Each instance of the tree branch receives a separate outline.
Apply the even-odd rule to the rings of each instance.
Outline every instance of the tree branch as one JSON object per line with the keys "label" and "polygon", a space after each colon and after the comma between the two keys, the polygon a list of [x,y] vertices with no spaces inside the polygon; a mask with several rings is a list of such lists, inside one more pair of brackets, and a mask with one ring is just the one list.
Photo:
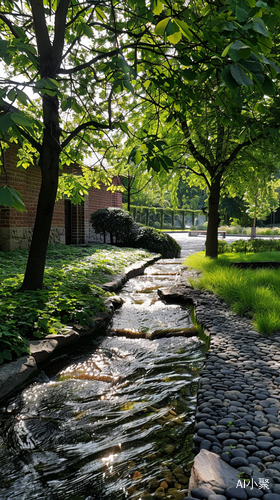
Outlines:
{"label": "tree branch", "polygon": [[186,138],[188,146],[194,158],[198,161],[207,169],[211,176],[214,174],[213,169],[208,159],[199,152],[193,143],[190,137],[190,133],[189,128],[186,122],[179,116],[179,120],[181,124],[183,132]]}
{"label": "tree branch", "polygon": [[84,123],[78,126],[75,130],[71,132],[68,136],[61,144],[61,149],[63,149],[83,130],[87,128],[92,126],[98,129],[106,130],[110,129],[109,125],[98,123],[97,121],[91,120],[89,121]]}
{"label": "tree branch", "polygon": [[[30,0],[30,3],[32,11],[34,24],[37,43],[38,51],[40,56],[43,61],[50,62],[51,50],[51,45],[48,31],[45,19],[45,16],[43,2],[42,0]],[[48,76],[49,78],[48,70],[45,76],[45,69],[41,67],[41,77]]]}
{"label": "tree branch", "polygon": [[8,27],[15,38],[19,38],[19,36],[14,28],[13,24],[4,14],[0,13],[0,18]]}
{"label": "tree branch", "polygon": [[67,13],[69,5],[70,0],[60,0],[55,15],[55,31],[53,45],[53,58],[55,65],[55,71],[60,67],[61,63],[63,49],[65,41],[65,29]]}

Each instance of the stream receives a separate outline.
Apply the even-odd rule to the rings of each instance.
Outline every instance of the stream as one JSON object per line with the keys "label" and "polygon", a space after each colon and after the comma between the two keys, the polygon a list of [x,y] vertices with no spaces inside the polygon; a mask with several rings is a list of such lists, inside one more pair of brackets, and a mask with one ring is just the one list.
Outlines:
{"label": "stream", "polygon": [[115,314],[109,331],[71,354],[55,360],[28,387],[7,401],[0,414],[0,499],[89,500],[110,500],[166,498],[178,500],[186,495],[187,474],[192,458],[192,438],[199,373],[203,365],[205,348],[204,343],[196,337],[176,337],[149,339],[140,337],[158,330],[192,327],[190,309],[177,305],[167,305],[158,299],[157,290],[180,282],[181,265],[179,261],[161,261],[146,269],[145,274],[129,281],[120,292],[125,304]]}

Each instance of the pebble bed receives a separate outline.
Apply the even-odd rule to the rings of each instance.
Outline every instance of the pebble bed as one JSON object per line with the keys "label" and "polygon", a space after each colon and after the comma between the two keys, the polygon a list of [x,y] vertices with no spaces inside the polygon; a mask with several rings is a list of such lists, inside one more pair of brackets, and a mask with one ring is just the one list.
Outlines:
{"label": "pebble bed", "polygon": [[209,292],[189,289],[184,293],[184,298],[193,300],[197,321],[211,337],[211,342],[205,365],[201,373],[201,380],[197,398],[197,409],[194,440],[194,451],[196,455],[202,448],[219,455],[229,465],[240,471],[240,484],[226,489],[218,488],[208,489],[204,487],[192,489],[184,500],[194,498],[212,500],[245,500],[249,499],[280,500],[280,334],[266,337],[253,330],[252,324],[249,319],[239,317],[231,312],[223,301]]}

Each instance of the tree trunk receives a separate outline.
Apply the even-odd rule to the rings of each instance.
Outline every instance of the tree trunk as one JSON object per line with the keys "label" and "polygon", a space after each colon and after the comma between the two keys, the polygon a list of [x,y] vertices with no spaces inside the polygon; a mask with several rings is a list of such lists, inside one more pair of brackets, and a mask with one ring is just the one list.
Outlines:
{"label": "tree trunk", "polygon": [[24,280],[20,291],[41,289],[43,285],[44,272],[48,243],[51,227],[53,213],[58,185],[60,148],[59,141],[58,102],[56,97],[44,96],[44,107],[45,127],[43,141],[39,163],[42,175],[41,186],[38,201],[37,210],[32,239],[28,259]]}
{"label": "tree trunk", "polygon": [[130,212],[131,198],[131,190],[130,179],[130,175],[128,175],[128,179],[127,192],[127,211]]}
{"label": "tree trunk", "polygon": [[213,258],[216,258],[218,255],[218,229],[220,221],[219,212],[219,207],[221,183],[221,177],[216,177],[212,182],[210,188],[209,202],[208,221],[208,225],[206,243],[206,256]]}
{"label": "tree trunk", "polygon": [[253,223],[253,227],[251,229],[251,239],[257,238],[256,237],[256,206],[255,204],[254,216]]}

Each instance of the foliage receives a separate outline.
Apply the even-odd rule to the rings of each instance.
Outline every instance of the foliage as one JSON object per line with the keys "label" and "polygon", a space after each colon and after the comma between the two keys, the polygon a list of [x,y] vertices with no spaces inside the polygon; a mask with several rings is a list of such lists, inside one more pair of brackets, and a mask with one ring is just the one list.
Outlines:
{"label": "foliage", "polygon": [[168,235],[150,227],[146,227],[133,221],[133,219],[130,214],[122,209],[110,208],[106,209],[99,209],[91,215],[91,221],[94,229],[99,233],[104,234],[104,242],[105,240],[105,234],[109,232],[112,241],[114,236],[118,245],[125,246],[129,246],[133,248],[144,248],[152,252],[159,253],[165,258],[172,258],[179,257],[181,248],[175,240]]}
{"label": "foliage", "polygon": [[129,264],[148,257],[148,252],[117,248],[106,245],[97,245],[85,247],[80,247],[60,245],[56,247],[49,247],[48,252],[45,283],[43,290],[27,291],[19,294],[18,289],[26,263],[27,251],[16,251],[8,253],[0,252],[0,289],[1,293],[0,306],[0,323],[5,326],[0,327],[0,364],[4,360],[10,360],[27,352],[26,339],[40,338],[47,334],[54,334],[67,332],[66,325],[77,323],[92,326],[94,321],[93,317],[104,309],[104,298],[108,295],[99,287],[102,283],[109,281]]}
{"label": "foliage", "polygon": [[215,257],[217,253],[217,230],[219,223],[218,209],[221,190],[226,193],[231,184],[239,184],[244,171],[243,164],[247,151],[251,154],[256,149],[255,145],[264,142],[266,150],[270,146],[278,155],[276,144],[279,139],[277,98],[272,97],[278,86],[277,77],[280,71],[270,33],[278,40],[279,12],[278,7],[266,5],[263,11],[258,3],[245,1],[240,4],[224,2],[217,3],[200,1],[192,7],[181,6],[181,10],[176,3],[161,4],[162,10],[155,27],[155,35],[163,42],[170,41],[170,51],[164,53],[161,66],[146,63],[143,73],[145,78],[141,94],[146,103],[141,103],[142,116],[139,120],[139,107],[132,114],[133,123],[138,124],[137,133],[132,135],[126,143],[132,147],[131,154],[141,162],[146,161],[147,168],[164,169],[162,159],[169,155],[170,168],[176,169],[175,179],[185,169],[192,173],[188,178],[191,186],[199,184],[202,189],[207,188],[208,193],[209,221],[206,248],[207,254]]}
{"label": "foliage", "polygon": [[271,252],[280,252],[280,242],[278,239],[274,240],[256,239],[251,239],[247,241],[243,240],[239,240],[232,243],[229,247],[229,251],[237,253],[244,252],[245,254],[248,252],[254,252],[254,253],[270,251]]}
{"label": "foliage", "polygon": [[222,254],[228,251],[228,243],[224,240],[218,240],[218,254]]}
{"label": "foliage", "polygon": [[271,253],[245,254],[223,254],[217,259],[204,258],[202,253],[188,257],[185,263],[194,268],[202,271],[202,277],[197,282],[193,283],[197,287],[210,290],[217,294],[225,300],[235,313],[252,318],[255,327],[260,333],[269,334],[279,330],[280,326],[279,310],[280,306],[280,269],[258,269],[250,270],[238,269],[230,263],[244,261],[248,262],[265,261],[280,261],[280,251]]}
{"label": "foliage", "polygon": [[137,223],[133,223],[132,231],[131,232],[127,239],[123,241],[123,244],[136,248],[144,248],[152,252],[159,253],[161,254],[163,258],[176,258],[180,257],[180,253],[181,249],[180,245],[169,235],[158,230],[153,228],[143,226]]}
{"label": "foliage", "polygon": [[2,205],[10,208],[14,208],[21,212],[27,211],[26,210],[21,193],[13,188],[7,185],[2,185],[4,186],[0,186],[0,205]]}
{"label": "foliage", "polygon": [[121,208],[109,207],[110,208],[99,209],[90,215],[90,220],[94,229],[96,233],[104,235],[104,243],[106,238],[106,232],[110,234],[111,244],[113,244],[113,237],[115,237],[116,243],[123,242],[128,236],[132,228],[133,220],[130,214]]}
{"label": "foliage", "polygon": [[[242,158],[240,153],[262,139],[277,142],[279,121],[273,95],[280,71],[277,62],[279,8],[278,1],[266,3],[253,0],[211,2],[200,0],[194,6],[181,0],[164,2],[125,0],[97,2],[42,1],[32,0],[23,4],[14,0],[2,0],[0,17],[1,41],[0,59],[6,64],[6,77],[1,79],[0,136],[6,141],[6,133],[12,133],[22,146],[27,140],[30,148],[23,159],[25,164],[37,157],[42,173],[42,184],[28,262],[22,289],[42,288],[47,245],[57,188],[60,167],[74,163],[81,163],[90,151],[100,161],[100,156],[114,149],[114,140],[123,143],[124,135],[130,139],[129,154],[125,156],[125,162],[140,166],[144,161],[149,171],[165,174],[176,165],[180,169],[188,169],[209,188],[209,222],[206,248],[209,255],[215,256],[217,252],[218,203],[222,185]],[[42,98],[40,105],[26,88]],[[131,114],[134,129],[128,127]],[[179,180],[171,175],[175,185]]]}

